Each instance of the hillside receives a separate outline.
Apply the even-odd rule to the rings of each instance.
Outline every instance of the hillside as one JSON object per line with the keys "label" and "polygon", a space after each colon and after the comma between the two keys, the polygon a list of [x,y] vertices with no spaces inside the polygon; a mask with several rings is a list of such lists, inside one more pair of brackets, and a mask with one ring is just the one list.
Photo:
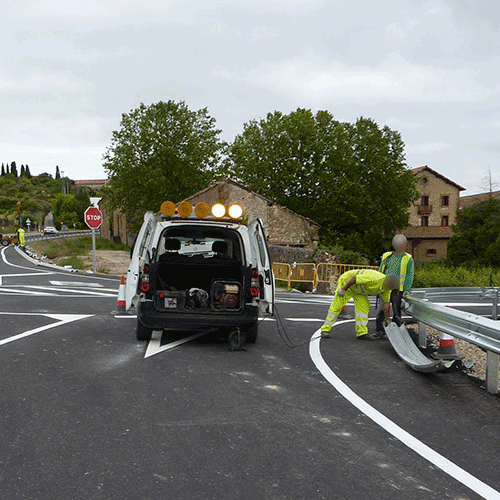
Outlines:
{"label": "hillside", "polygon": [[[33,222],[32,231],[35,227],[35,221],[42,225],[45,217],[51,210],[51,200],[58,195],[62,196],[62,179],[53,179],[51,175],[45,173],[40,175],[29,178],[25,176],[17,177],[12,174],[7,174],[0,177],[0,231],[6,233],[14,229],[18,212],[17,202],[21,201],[20,213],[24,221],[28,218]],[[65,189],[77,198],[76,203],[83,206],[83,210],[79,207],[70,209],[77,213],[79,218],[89,203],[88,198],[89,190],[82,192],[75,189],[74,184],[70,179],[64,178]],[[59,206],[65,201],[61,200]],[[63,205],[60,211],[64,211]]]}

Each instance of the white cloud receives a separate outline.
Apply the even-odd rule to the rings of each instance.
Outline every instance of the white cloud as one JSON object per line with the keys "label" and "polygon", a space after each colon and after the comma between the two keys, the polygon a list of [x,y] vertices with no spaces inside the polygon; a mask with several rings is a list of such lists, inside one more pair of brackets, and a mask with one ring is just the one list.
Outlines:
{"label": "white cloud", "polygon": [[436,6],[432,8],[425,11],[424,16],[431,16],[439,14],[443,12],[443,10],[440,6]]}
{"label": "white cloud", "polygon": [[385,32],[385,39],[392,41],[404,41],[409,33],[419,24],[419,21],[414,19],[408,19],[403,25],[396,23],[392,23],[387,26]]}
{"label": "white cloud", "polygon": [[410,144],[406,144],[405,151],[410,154],[431,154],[449,148],[453,145],[447,143],[439,142],[426,142],[428,143]]}
{"label": "white cloud", "polygon": [[425,126],[425,123],[411,122],[401,120],[395,117],[392,117],[385,120],[385,123],[391,128],[397,130],[413,130],[421,128]]}
{"label": "white cloud", "polygon": [[336,60],[330,60],[325,56],[315,54],[313,50],[308,49],[300,55],[277,62],[266,62],[255,68],[232,71],[220,66],[211,75],[228,80],[245,81],[254,86],[267,88],[281,95],[314,103],[356,103],[363,102],[369,104],[384,102],[424,102],[428,103],[447,102],[477,102],[498,93],[498,88],[490,89],[482,85],[478,80],[480,74],[467,67],[454,70],[416,64],[407,61],[396,51],[388,55],[386,59],[373,67],[365,65],[351,66]]}

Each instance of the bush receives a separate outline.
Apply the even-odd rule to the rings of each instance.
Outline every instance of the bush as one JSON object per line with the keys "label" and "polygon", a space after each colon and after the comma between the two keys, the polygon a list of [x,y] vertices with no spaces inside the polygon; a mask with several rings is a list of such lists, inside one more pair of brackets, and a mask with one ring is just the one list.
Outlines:
{"label": "bush", "polygon": [[500,285],[500,269],[489,267],[476,268],[470,267],[449,265],[443,262],[429,263],[417,265],[413,287],[418,288],[443,287],[480,287],[491,286],[490,278],[492,277],[495,285]]}

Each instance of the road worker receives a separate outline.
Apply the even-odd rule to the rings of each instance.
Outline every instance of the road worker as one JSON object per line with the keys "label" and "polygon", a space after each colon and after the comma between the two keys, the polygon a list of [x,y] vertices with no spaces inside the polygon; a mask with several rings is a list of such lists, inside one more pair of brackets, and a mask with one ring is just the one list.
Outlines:
{"label": "road worker", "polygon": [[20,246],[24,251],[25,247],[25,230],[21,227],[19,227],[17,231],[18,235],[19,243]]}
{"label": "road worker", "polygon": [[377,271],[369,269],[364,270],[355,269],[344,273],[339,278],[334,299],[329,309],[328,315],[324,324],[321,329],[321,336],[324,338],[329,338],[332,327],[336,321],[340,312],[350,299],[354,299],[355,311],[355,319],[357,338],[361,340],[375,340],[379,337],[375,334],[368,334],[368,320],[370,309],[369,295],[380,295],[384,301],[384,311],[387,322],[390,322],[390,298],[391,290],[399,288],[399,276],[393,275],[386,275]]}
{"label": "road worker", "polygon": [[[389,251],[383,254],[379,270],[381,273],[398,275],[400,279],[399,288],[392,291],[390,301],[392,305],[393,320],[399,327],[402,323],[401,314],[401,304],[402,298],[410,293],[413,285],[415,267],[413,258],[410,254],[406,252],[407,244],[407,238],[402,234],[396,234],[392,241],[392,245],[395,251]],[[385,335],[383,326],[384,318],[384,313],[381,309],[377,316],[376,324],[377,326],[377,334],[383,338]]]}

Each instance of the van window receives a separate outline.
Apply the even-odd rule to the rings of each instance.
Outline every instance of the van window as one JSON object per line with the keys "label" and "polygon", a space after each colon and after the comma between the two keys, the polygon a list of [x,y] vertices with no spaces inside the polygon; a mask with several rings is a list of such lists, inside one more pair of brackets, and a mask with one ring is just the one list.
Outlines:
{"label": "van window", "polygon": [[169,256],[175,257],[179,256],[186,257],[193,257],[199,259],[218,259],[235,261],[240,264],[242,263],[242,253],[241,249],[240,238],[237,232],[229,229],[200,226],[180,226],[170,227],[163,231],[157,246],[158,250],[157,255],[160,261],[162,254],[164,259]]}

